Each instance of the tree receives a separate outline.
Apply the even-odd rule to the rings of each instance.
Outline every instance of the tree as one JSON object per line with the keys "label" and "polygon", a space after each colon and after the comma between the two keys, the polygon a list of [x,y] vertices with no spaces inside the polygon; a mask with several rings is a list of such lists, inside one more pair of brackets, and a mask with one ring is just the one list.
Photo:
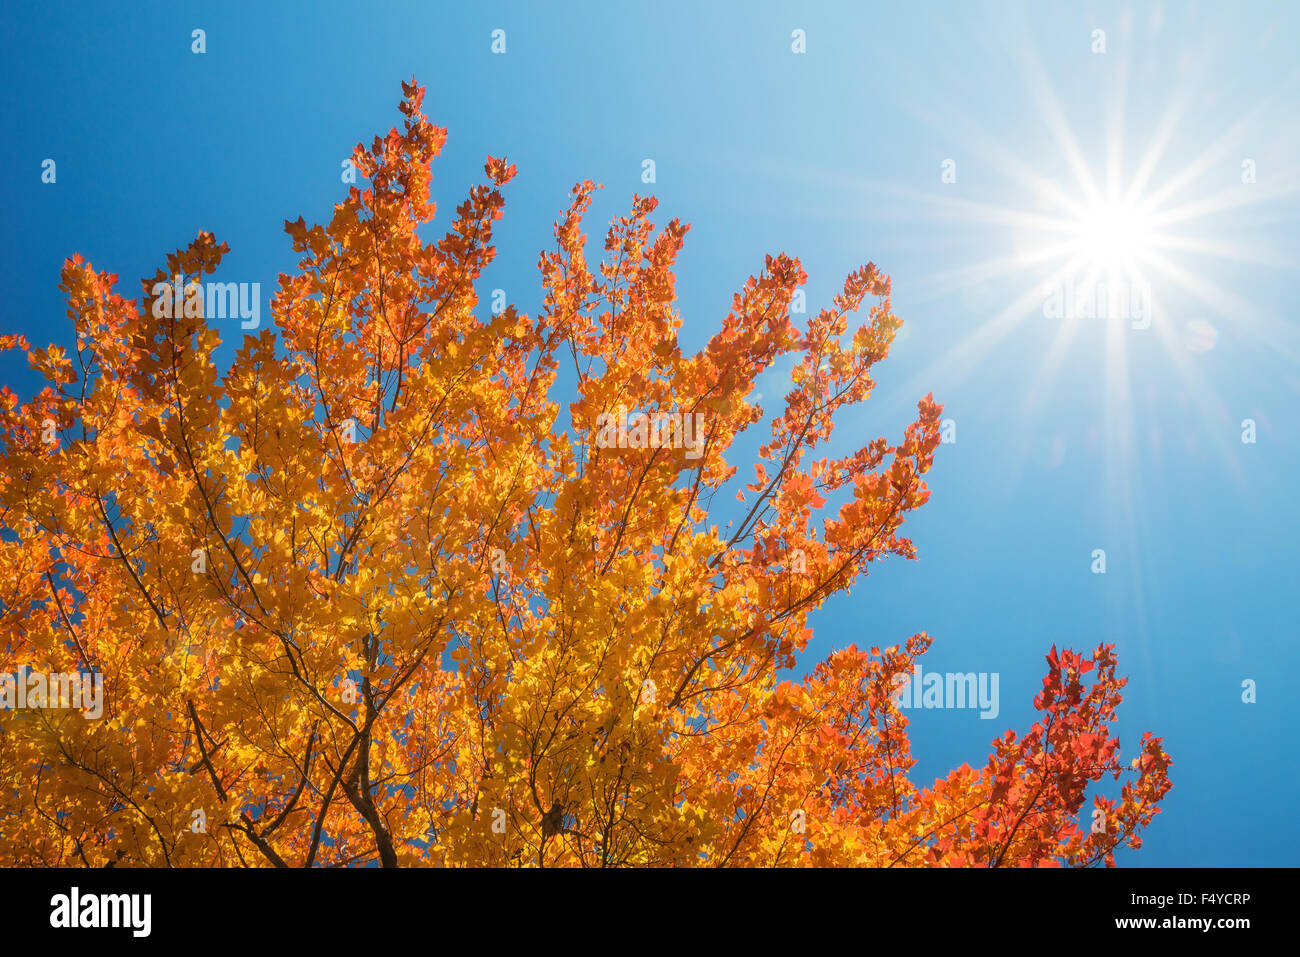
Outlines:
{"label": "tree", "polygon": [[[77,344],[27,352],[49,385],[29,402],[3,391],[0,481],[3,668],[47,675],[94,674],[103,680],[102,717],[58,707],[13,707],[0,717],[0,858],[11,864],[320,866],[352,864],[731,865],[1087,865],[1134,846],[1170,785],[1160,739],[1146,735],[1132,767],[1122,765],[1111,726],[1123,683],[1107,645],[1088,658],[1053,649],[1033,729],[997,739],[985,769],[960,768],[930,788],[917,788],[896,687],[931,640],[921,633],[895,648],[838,650],[801,682],[776,679],[809,641],[808,616],[885,555],[914,557],[903,518],[929,498],[923,479],[938,445],[939,406],[927,395],[898,445],[880,438],[846,457],[824,455],[835,412],[865,400],[897,329],[888,280],[872,263],[852,273],[831,305],[795,328],[790,304],[806,277],[796,258],[770,255],[700,353],[678,348],[673,267],[689,227],[675,220],[656,233],[647,197],[610,225],[599,266],[588,266],[582,224],[596,186],[582,182],[539,265],[546,298],[539,316],[480,308],[474,285],[493,256],[492,235],[514,167],[492,157],[442,240],[425,243],[418,231],[433,218],[430,165],[446,137],[421,114],[422,88],[403,83],[404,125],[353,154],[369,189],[351,188],[327,226],[286,223],[301,269],[281,278],[271,306],[280,332],[248,335],[223,373],[200,285],[228,251],[207,232],[168,259],[135,301],[114,292],[117,278],[73,256],[62,272]],[[725,457],[763,412],[748,400],[758,375],[782,357],[794,357],[792,385],[727,529],[708,524],[714,497],[738,471]],[[1091,784],[1129,774],[1117,801],[1094,795],[1105,830],[1085,835],[1077,820]],[[848,337],[846,321],[866,303],[866,321]]]}

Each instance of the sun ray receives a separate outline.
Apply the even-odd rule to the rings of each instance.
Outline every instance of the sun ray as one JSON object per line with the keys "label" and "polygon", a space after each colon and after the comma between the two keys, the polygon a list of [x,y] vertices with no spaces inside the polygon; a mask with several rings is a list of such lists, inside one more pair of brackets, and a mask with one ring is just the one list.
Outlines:
{"label": "sun ray", "polygon": [[1292,362],[1300,361],[1294,341],[1299,335],[1294,327],[1273,317],[1244,298],[1220,286],[1211,280],[1182,267],[1155,251],[1148,251],[1147,259],[1151,266],[1169,279],[1171,283],[1191,294],[1220,315],[1237,322],[1241,335],[1257,343],[1263,348],[1279,353]]}
{"label": "sun ray", "polygon": [[1085,202],[1090,206],[1100,203],[1104,198],[1077,143],[1061,105],[1054,92],[1050,79],[1037,54],[1035,46],[1027,45],[1026,66],[1031,72],[1029,83],[1039,110],[1085,196]]}

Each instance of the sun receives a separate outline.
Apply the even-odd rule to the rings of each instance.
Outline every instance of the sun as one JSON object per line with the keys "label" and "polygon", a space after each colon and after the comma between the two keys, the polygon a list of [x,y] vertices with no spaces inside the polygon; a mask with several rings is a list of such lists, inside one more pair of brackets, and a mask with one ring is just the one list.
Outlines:
{"label": "sun", "polygon": [[1077,247],[1076,254],[1094,269],[1125,274],[1135,274],[1151,252],[1152,228],[1150,219],[1137,204],[1120,200],[1103,200],[1086,209],[1074,225]]}
{"label": "sun", "polygon": [[[1179,95],[1161,109],[1144,91],[1140,119],[1127,112],[1130,70],[1114,72],[1107,96],[1095,96],[1075,127],[1033,42],[1020,46],[1024,83],[1039,111],[1032,121],[1056,150],[1022,148],[1037,139],[972,121],[965,103],[939,103],[923,112],[935,130],[1004,181],[981,181],[978,192],[945,180],[920,188],[864,182],[865,188],[896,198],[898,219],[921,216],[934,231],[937,271],[910,279],[909,295],[914,303],[957,298],[969,321],[930,361],[919,365],[894,394],[905,397],[937,387],[948,393],[994,368],[1010,370],[1015,379],[990,383],[1007,400],[1005,434],[1013,440],[1004,488],[1012,489],[1032,463],[1058,469],[1070,454],[1104,461],[1104,493],[1118,524],[1129,536],[1137,525],[1142,468],[1171,436],[1150,413],[1162,387],[1175,391],[1180,407],[1200,419],[1177,436],[1192,450],[1209,436],[1226,468],[1241,479],[1240,455],[1233,450],[1229,407],[1241,397],[1217,394],[1227,363],[1210,355],[1221,341],[1293,361],[1298,354],[1295,329],[1268,300],[1257,301],[1242,290],[1243,269],[1295,269],[1295,256],[1274,238],[1294,222],[1294,196],[1300,191],[1292,169],[1265,184],[1240,145],[1262,139],[1267,108],[1290,102],[1282,88],[1252,104],[1240,104],[1234,123],[1182,123],[1194,112],[1193,94]],[[971,253],[960,258],[943,246],[956,227],[966,230]],[[1088,401],[1069,406],[1067,390],[1087,389]],[[1013,335],[1024,352],[1011,354],[1006,345]],[[1074,418],[1056,424],[1067,408]]]}

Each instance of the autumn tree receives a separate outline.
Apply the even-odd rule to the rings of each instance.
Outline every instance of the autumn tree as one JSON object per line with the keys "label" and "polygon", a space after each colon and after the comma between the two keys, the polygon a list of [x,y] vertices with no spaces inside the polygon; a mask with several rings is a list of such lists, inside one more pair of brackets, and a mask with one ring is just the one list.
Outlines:
{"label": "autumn tree", "polygon": [[[961,767],[927,789],[912,782],[906,718],[893,693],[931,641],[922,633],[888,649],[839,649],[801,681],[779,680],[810,640],[809,615],[885,556],[915,556],[900,526],[929,496],[923,480],[937,448],[940,407],[928,396],[896,445],[880,438],[844,457],[828,454],[835,414],[866,399],[901,321],[891,312],[889,280],[871,263],[853,272],[831,304],[796,327],[790,306],[806,277],[797,259],[773,255],[735,297],[719,331],[694,355],[679,348],[673,269],[689,228],[675,219],[656,231],[650,197],[610,224],[599,264],[588,262],[582,224],[596,186],[580,183],[539,264],[545,301],[538,315],[483,308],[476,293],[514,166],[492,158],[443,238],[429,242],[431,164],[446,135],[421,114],[422,88],[404,83],[403,124],[352,157],[369,188],[351,188],[326,226],[286,223],[300,269],[279,279],[271,328],[247,335],[224,371],[212,358],[220,337],[198,287],[228,251],[207,232],[169,257],[135,300],[116,291],[117,278],[73,256],[62,272],[76,347],[39,349],[8,335],[49,384],[27,403],[5,388],[0,413],[0,671],[98,676],[103,715],[32,702],[0,712],[0,860],[11,865],[285,866],[392,865],[1090,865],[1134,846],[1170,785],[1160,739],[1147,736],[1127,763],[1111,730],[1122,686],[1109,645],[1086,657],[1053,648],[1033,728],[998,738],[984,768]],[[715,495],[737,488],[738,437],[756,427],[764,436],[731,524],[720,530]],[[793,385],[774,419],[750,400],[758,375],[790,356]],[[1124,777],[1111,799],[1095,785]]]}

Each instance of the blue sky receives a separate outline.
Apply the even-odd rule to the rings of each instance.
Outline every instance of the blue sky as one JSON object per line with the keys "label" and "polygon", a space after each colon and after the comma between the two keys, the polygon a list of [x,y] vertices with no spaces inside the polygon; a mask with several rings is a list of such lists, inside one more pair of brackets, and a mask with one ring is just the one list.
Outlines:
{"label": "blue sky", "polygon": [[[1296,60],[1300,13],[1292,4],[907,4],[657,4],[139,3],[94,10],[58,2],[0,12],[4,166],[9,170],[0,269],[5,296],[0,331],[68,344],[71,332],[57,288],[60,265],[74,251],[119,274],[124,292],[203,228],[232,246],[219,278],[261,282],[264,296],[294,263],[283,220],[325,221],[343,191],[338,166],[355,144],[398,123],[399,79],[427,85],[426,112],[450,134],[435,168],[435,198],[446,215],[476,181],[489,152],[518,164],[484,290],[500,287],[523,312],[540,305],[536,262],[575,182],[589,177],[605,185],[587,225],[596,234],[640,192],[659,196],[658,223],[677,216],[693,224],[678,269],[684,347],[699,348],[767,252],[800,256],[812,310],[826,303],[852,268],[872,259],[893,277],[895,311],[906,323],[871,401],[840,424],[840,448],[900,435],[919,397],[932,390],[957,428],[930,476],[932,501],[907,524],[920,560],[887,562],[817,616],[808,664],[840,645],[891,645],[922,629],[935,637],[925,670],[999,673],[998,719],[961,709],[914,712],[913,745],[922,784],[962,762],[982,763],[995,733],[1029,725],[1048,647],[1114,643],[1129,683],[1119,718],[1127,755],[1145,729],[1165,737],[1174,788],[1131,865],[1296,865],[1300,838],[1292,804],[1297,704],[1295,499],[1300,219],[1300,114]],[[1050,317],[1043,304],[1066,275],[1097,275],[1151,293],[1149,320]],[[0,379],[27,396],[37,382],[11,353],[0,359]],[[784,369],[759,384],[774,410]],[[506,30],[506,54],[490,52],[492,29]],[[41,183],[43,159],[57,161],[57,182]],[[206,30],[206,54],[191,53],[193,29]],[[1257,703],[1241,702],[1244,679],[1257,681]],[[1091,573],[1095,548],[1106,549],[1106,574]],[[641,182],[643,159],[656,161],[655,185]],[[1243,419],[1255,421],[1256,442],[1242,443]],[[804,30],[806,53],[792,52],[793,30]]]}

